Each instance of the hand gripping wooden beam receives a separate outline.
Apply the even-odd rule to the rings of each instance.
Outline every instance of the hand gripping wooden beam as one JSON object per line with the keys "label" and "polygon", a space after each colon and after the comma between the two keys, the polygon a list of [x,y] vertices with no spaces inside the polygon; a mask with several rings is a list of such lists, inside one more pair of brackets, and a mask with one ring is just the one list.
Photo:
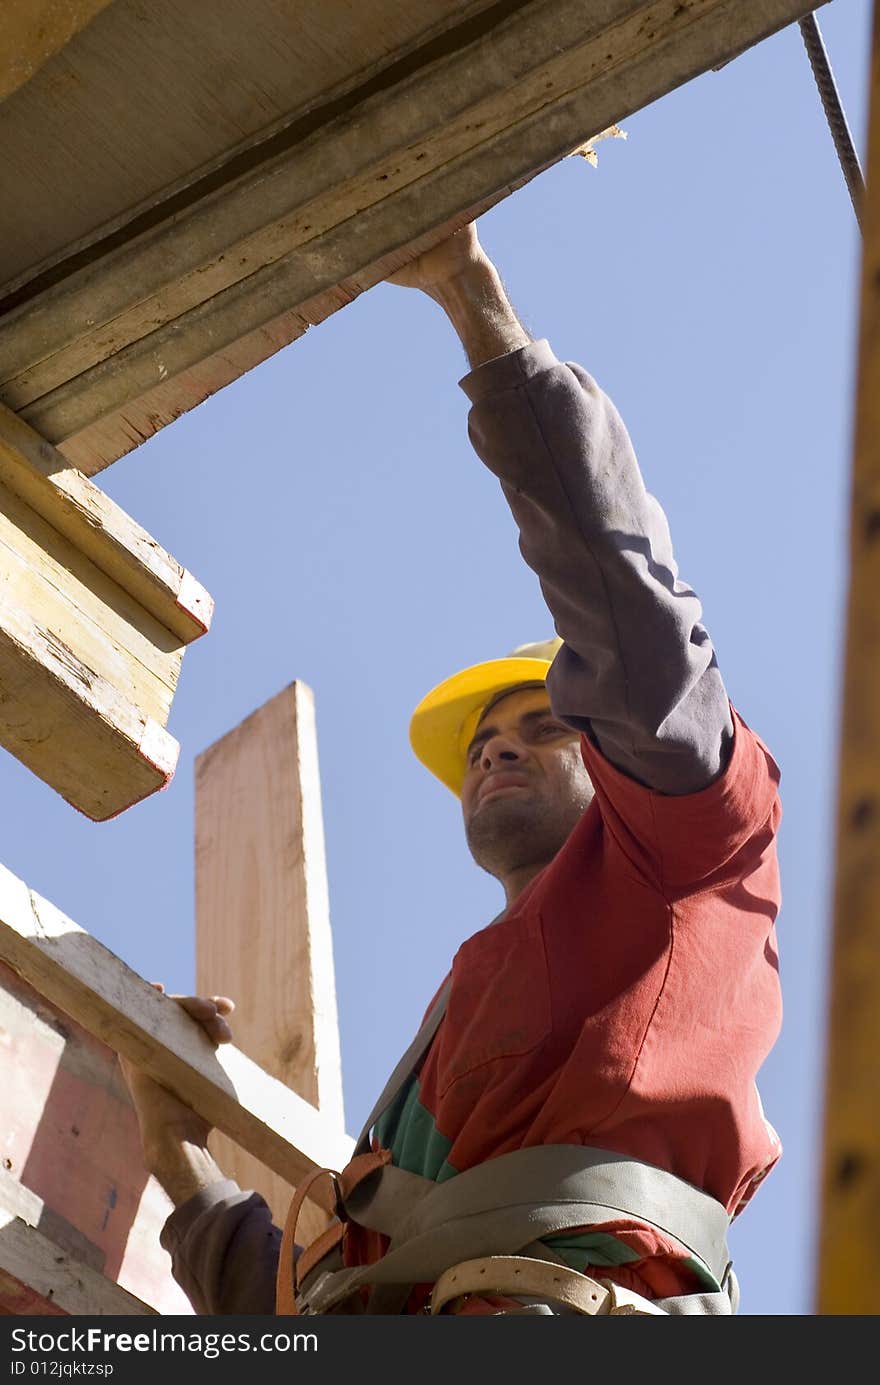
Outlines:
{"label": "hand gripping wooden beam", "polygon": [[162,995],[110,951],[0,865],[0,957],[39,992],[95,1036],[163,1083],[200,1115],[294,1185],[317,1167],[344,1167],[353,1152],[353,1141],[331,1120],[262,1069],[231,1044],[214,1048],[199,1026],[174,1001]]}

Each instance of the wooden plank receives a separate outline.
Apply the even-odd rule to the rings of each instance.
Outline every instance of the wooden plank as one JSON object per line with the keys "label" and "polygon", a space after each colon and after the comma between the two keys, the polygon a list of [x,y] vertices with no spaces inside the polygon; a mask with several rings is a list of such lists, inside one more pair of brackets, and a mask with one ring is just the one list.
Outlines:
{"label": "wooden plank", "polygon": [[158,722],[143,712],[60,638],[0,589],[0,685],[4,689],[0,710],[0,744],[76,808],[95,821],[107,820],[169,784],[180,752],[177,743]]}
{"label": "wooden plank", "polygon": [[65,1316],[64,1310],[56,1307],[52,1301],[37,1292],[14,1276],[0,1269],[0,1315],[9,1316]]}
{"label": "wooden plank", "polygon": [[840,1315],[863,1315],[880,1313],[880,1091],[877,1056],[880,1045],[880,607],[877,600],[880,589],[880,8],[875,4],[871,71],[867,185],[865,205],[859,357],[856,396],[850,542],[850,566],[839,772],[837,850],[825,1120],[822,1224],[818,1255],[818,1313]]}
{"label": "wooden plank", "polygon": [[5,0],[3,15],[4,39],[0,57],[0,102],[31,79],[36,71],[107,6],[110,0]]}
{"label": "wooden plank", "polygon": [[[237,1043],[261,1067],[315,1107],[329,1126],[344,1131],[342,1084],[313,695],[303,683],[296,681],[199,756],[196,762],[196,945],[198,994],[231,994],[237,1006],[232,1022]],[[278,1224],[283,1224],[293,1191],[290,1185],[221,1135],[212,1147],[220,1165],[245,1188],[256,1188],[267,1200]],[[305,1210],[299,1234],[307,1240],[324,1228],[328,1219],[317,1208]]]}
{"label": "wooden plank", "polygon": [[0,406],[0,674],[4,694],[0,704],[0,743],[67,800],[94,820],[110,818],[167,784],[177,763],[178,745],[165,730],[186,644],[206,632],[213,605],[206,591],[139,526],[16,415]]}
{"label": "wooden plank", "polygon": [[148,217],[77,262],[5,314],[0,335],[0,395],[87,472],[97,471],[180,413],[388,273],[410,254],[575,148],[587,137],[739,52],[807,11],[805,0],[770,0],[753,7],[736,0],[604,0],[586,10],[580,0],[534,0],[519,5],[497,5],[444,39],[442,50],[427,49],[252,146],[229,166],[175,196],[164,219],[154,207]]}
{"label": "wooden plank", "polygon": [[[79,247],[162,199],[327,98],[363,84],[394,60],[495,3],[489,0],[318,0],[116,0],[112,7],[0,110],[4,159],[0,171],[0,286],[32,277]],[[64,185],[64,199],[54,195]]]}
{"label": "wooden plank", "polygon": [[10,1212],[28,1225],[38,1229],[57,1245],[93,1268],[103,1271],[103,1258],[99,1255],[96,1263],[94,1252],[96,1248],[61,1217],[46,1206],[42,1198],[5,1168],[0,1168],[0,1204],[5,1211]]}
{"label": "wooden plank", "polygon": [[204,634],[210,625],[214,602],[201,584],[101,490],[68,463],[67,459],[10,410],[0,405],[0,480],[78,549],[184,645]]}
{"label": "wooden plank", "polygon": [[308,1104],[262,1070],[231,1044],[214,1049],[201,1030],[175,1002],[161,995],[108,950],[4,868],[0,866],[0,958],[91,1033],[162,1082],[214,1126],[223,1131],[293,1185],[316,1167],[343,1167],[350,1156],[353,1142]]}
{"label": "wooden plank", "polygon": [[[171,1276],[170,1258],[160,1245],[160,1231],[172,1205],[160,1186],[143,1168],[138,1122],[115,1053],[51,1004],[6,966],[0,963],[0,1030],[4,1059],[0,1098],[0,1151],[2,1168],[43,1200],[43,1210],[38,1229],[57,1244],[161,1313],[192,1313],[192,1307]],[[15,1292],[11,1302],[0,1285],[0,1304],[14,1309]]]}
{"label": "wooden plank", "polygon": [[121,694],[164,727],[167,721],[184,651],[178,640],[50,526],[0,483],[0,579],[3,589],[2,601],[24,608],[93,671],[108,679]]}
{"label": "wooden plank", "polygon": [[[0,1271],[52,1304],[57,1309],[72,1315],[151,1315],[154,1310],[85,1263],[76,1260],[65,1248],[49,1238],[40,1230],[44,1209],[41,1199],[0,1170]],[[28,1311],[35,1310],[32,1302]]]}

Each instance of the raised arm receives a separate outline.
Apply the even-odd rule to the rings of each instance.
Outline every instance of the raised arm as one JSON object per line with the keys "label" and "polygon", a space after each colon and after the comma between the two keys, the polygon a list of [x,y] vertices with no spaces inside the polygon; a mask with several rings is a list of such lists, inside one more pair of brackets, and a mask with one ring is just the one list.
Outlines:
{"label": "raised arm", "polygon": [[706,787],[724,768],[734,734],[729,705],[695,593],[678,579],[667,522],[659,504],[646,492],[626,429],[613,405],[582,368],[558,362],[546,341],[533,341],[516,317],[499,276],[470,225],[393,277],[391,282],[423,290],[443,308],[459,336],[473,370],[461,383],[472,403],[468,432],[479,457],[498,478],[519,529],[522,555],[537,574],[563,644],[547,680],[555,714],[588,735],[611,762],[638,781],[666,794],[688,794]]}

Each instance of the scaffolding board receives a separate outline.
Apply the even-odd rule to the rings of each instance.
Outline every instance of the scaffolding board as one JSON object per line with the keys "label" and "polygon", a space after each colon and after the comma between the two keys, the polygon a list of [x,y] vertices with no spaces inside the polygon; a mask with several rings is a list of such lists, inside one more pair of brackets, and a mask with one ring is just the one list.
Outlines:
{"label": "scaffolding board", "polygon": [[813,8],[802,0],[608,0],[593,6],[578,0],[367,0],[358,5],[325,0],[112,0],[0,103],[4,155],[0,197],[0,398],[91,475],[353,299],[417,253],[492,205],[600,131],[699,75],[721,65]]}

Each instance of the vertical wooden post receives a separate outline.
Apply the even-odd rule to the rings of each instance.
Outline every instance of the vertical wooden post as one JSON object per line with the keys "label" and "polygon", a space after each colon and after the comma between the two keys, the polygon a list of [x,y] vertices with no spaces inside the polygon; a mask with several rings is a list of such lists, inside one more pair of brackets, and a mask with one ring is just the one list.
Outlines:
{"label": "vertical wooden post", "polygon": [[[196,919],[197,987],[199,994],[230,994],[236,1003],[233,1027],[236,1044],[271,1075],[283,1081],[342,1131],[344,1127],[340,1059],[313,697],[306,685],[296,681],[199,756],[196,762]],[[292,1193],[291,1187],[227,1139],[215,1134],[211,1141],[220,1166],[243,1187],[259,1190],[272,1208],[277,1223],[283,1224]],[[327,1226],[327,1214],[309,1204],[302,1213],[301,1241]]]}
{"label": "vertical wooden post", "polygon": [[875,4],[859,361],[856,408],[851,527],[851,567],[848,605],[838,810],[837,867],[825,1124],[822,1223],[819,1250],[817,1311],[822,1314],[868,1315],[880,1311],[880,950],[880,6]]}

